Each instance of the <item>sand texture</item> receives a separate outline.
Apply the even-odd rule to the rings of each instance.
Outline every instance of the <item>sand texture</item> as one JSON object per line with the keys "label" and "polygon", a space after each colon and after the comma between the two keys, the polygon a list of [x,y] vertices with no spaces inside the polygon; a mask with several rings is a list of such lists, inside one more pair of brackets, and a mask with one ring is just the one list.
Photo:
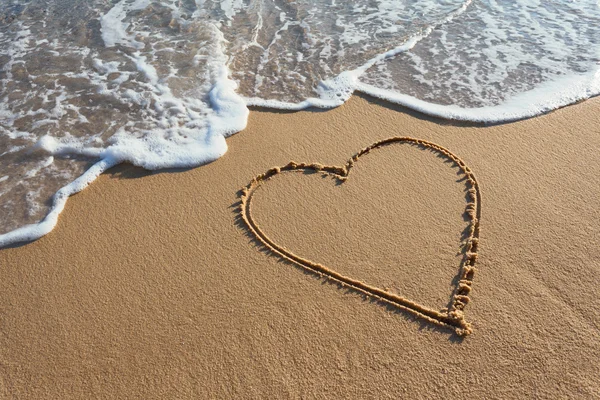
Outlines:
{"label": "sand texture", "polygon": [[[128,166],[115,167],[88,188],[70,199],[55,231],[34,243],[0,250],[0,398],[50,399],[135,398],[145,399],[198,398],[470,398],[475,399],[600,398],[600,100],[594,99],[527,121],[486,127],[435,120],[373,99],[356,96],[338,110],[289,113],[253,110],[246,130],[228,139],[229,151],[222,159],[198,169],[152,173]],[[352,159],[360,150],[393,136],[416,138],[425,142],[395,141]]]}

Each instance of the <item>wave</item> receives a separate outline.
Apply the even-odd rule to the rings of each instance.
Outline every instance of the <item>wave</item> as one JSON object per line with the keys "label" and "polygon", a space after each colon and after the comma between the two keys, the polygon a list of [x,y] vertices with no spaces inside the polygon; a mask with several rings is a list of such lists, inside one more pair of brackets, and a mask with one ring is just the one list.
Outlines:
{"label": "wave", "polygon": [[[0,49],[0,167],[8,173],[1,177],[0,201],[5,212],[0,224],[7,233],[0,235],[0,247],[41,237],[53,229],[68,197],[84,188],[109,167],[125,161],[149,169],[198,166],[219,158],[228,150],[225,138],[245,128],[250,106],[295,110],[311,107],[330,108],[342,105],[356,90],[439,118],[487,123],[502,123],[532,117],[600,94],[600,6],[594,1],[542,4],[527,0],[506,4],[493,1],[394,1],[390,0],[347,2],[326,1],[266,2],[261,0],[193,1],[122,0],[111,6],[99,0],[83,4],[68,0],[32,0],[0,5]],[[44,203],[54,193],[50,207]]]}

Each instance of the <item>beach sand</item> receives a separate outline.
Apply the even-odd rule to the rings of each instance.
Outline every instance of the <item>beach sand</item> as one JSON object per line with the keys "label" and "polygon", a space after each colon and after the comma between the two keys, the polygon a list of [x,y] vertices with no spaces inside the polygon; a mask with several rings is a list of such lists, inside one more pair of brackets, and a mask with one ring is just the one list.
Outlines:
{"label": "beach sand", "polygon": [[[600,398],[600,99],[594,99],[527,121],[486,127],[437,120],[362,96],[354,96],[346,105],[330,111],[276,112],[253,109],[246,130],[228,139],[229,152],[218,161],[196,169],[153,173],[129,166],[115,167],[85,190],[70,199],[54,231],[36,242],[0,251],[0,397],[5,398],[89,399],[96,398],[274,398]],[[239,219],[240,189],[269,168],[297,161],[341,166],[355,153],[376,141],[394,136],[408,136],[434,142],[462,158],[475,174],[481,187],[481,229],[475,278],[465,316],[474,331],[466,337],[321,278],[264,250]],[[254,195],[252,213],[269,237],[302,257],[437,310],[447,306],[459,268],[465,227],[465,183],[455,165],[429,151],[399,144],[377,150],[361,158],[344,184],[319,173],[287,173],[264,184]]]}

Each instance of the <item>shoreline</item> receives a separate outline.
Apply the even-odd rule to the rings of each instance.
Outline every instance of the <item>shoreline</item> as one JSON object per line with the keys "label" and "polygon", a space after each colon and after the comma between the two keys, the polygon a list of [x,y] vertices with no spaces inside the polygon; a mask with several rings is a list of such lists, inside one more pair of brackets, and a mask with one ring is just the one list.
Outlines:
{"label": "shoreline", "polygon": [[[559,110],[565,108],[598,98],[598,94],[572,101],[551,109],[543,109],[536,114],[511,117],[500,117],[490,122],[475,116],[482,110],[497,108],[487,107],[470,109],[456,108],[452,106],[437,105],[403,95],[393,96],[389,93],[368,91],[368,85],[363,85],[355,89],[350,97],[358,97],[372,104],[376,104],[408,114],[414,117],[442,124],[458,126],[488,127],[514,123],[547,115]],[[137,167],[129,161],[116,161],[109,158],[102,158],[95,162],[82,174],[71,182],[61,188],[49,199],[53,204],[44,218],[36,223],[24,225],[10,231],[0,234],[0,249],[22,246],[37,240],[51,232],[55,227],[65,205],[69,198],[83,190],[109,169],[122,164]],[[253,104],[253,99],[246,99],[246,107],[251,111],[268,112],[282,114],[301,112],[326,112],[342,106],[345,102],[340,105],[322,108],[314,105],[296,107],[304,103],[310,104],[314,99],[308,99],[304,102],[296,104],[264,100],[265,105]],[[203,164],[193,167],[173,167],[147,170],[157,172],[175,170],[185,170],[202,167],[207,164]],[[458,111],[457,115],[448,118],[443,116],[443,109]],[[243,129],[231,135],[236,135],[244,131]],[[498,107],[504,108],[506,104],[502,104]],[[216,162],[218,158],[207,163]],[[412,106],[407,105],[412,102]]]}
{"label": "shoreline", "polygon": [[[521,398],[524,392],[543,397],[600,395],[595,373],[600,346],[597,260],[600,256],[600,162],[595,151],[600,147],[600,99],[594,98],[529,120],[490,126],[444,121],[364,96],[356,95],[341,107],[329,110],[291,112],[253,109],[245,130],[226,139],[230,150],[221,158],[202,167],[179,171],[145,171],[125,164],[109,169],[98,181],[69,200],[55,230],[34,243],[0,250],[1,283],[5,301],[0,314],[2,338],[0,393],[7,396],[70,398],[93,397],[195,398],[202,397],[400,397],[453,396]],[[291,161],[339,165],[368,144],[394,136],[410,136],[442,145],[464,160],[478,177],[483,197],[481,245],[473,291],[464,315],[473,323],[473,334],[462,340],[448,332],[301,271],[258,249],[236,221],[239,192],[255,175]],[[456,272],[465,200],[450,167],[431,156],[394,148],[372,157],[356,173],[356,182],[339,188],[319,176],[296,174],[262,190],[253,211],[283,246],[349,275],[433,307],[443,307]]]}

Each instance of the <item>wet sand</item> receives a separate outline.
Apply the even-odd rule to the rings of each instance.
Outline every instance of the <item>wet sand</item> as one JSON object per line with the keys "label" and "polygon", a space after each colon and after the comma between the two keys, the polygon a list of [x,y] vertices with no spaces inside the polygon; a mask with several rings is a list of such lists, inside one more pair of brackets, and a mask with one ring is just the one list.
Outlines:
{"label": "wet sand", "polygon": [[[600,261],[600,99],[593,99],[531,120],[486,127],[435,120],[377,100],[357,96],[336,110],[289,113],[253,110],[246,130],[228,139],[229,151],[220,161],[192,170],[151,173],[129,166],[117,166],[69,201],[55,230],[37,242],[0,251],[0,394],[5,398],[422,398],[600,398]],[[342,166],[360,149],[392,136],[407,136],[433,142],[460,157],[476,176],[481,188],[481,223],[476,270],[464,315],[473,332],[465,338],[448,328],[324,278],[282,258],[261,244],[240,218],[240,191],[256,176],[291,161]],[[276,244],[310,261],[436,311],[451,305],[464,252],[467,198],[464,177],[455,164],[430,151],[400,144],[383,147],[361,158],[344,184],[322,172],[286,173],[263,184],[253,197],[252,215]]]}

